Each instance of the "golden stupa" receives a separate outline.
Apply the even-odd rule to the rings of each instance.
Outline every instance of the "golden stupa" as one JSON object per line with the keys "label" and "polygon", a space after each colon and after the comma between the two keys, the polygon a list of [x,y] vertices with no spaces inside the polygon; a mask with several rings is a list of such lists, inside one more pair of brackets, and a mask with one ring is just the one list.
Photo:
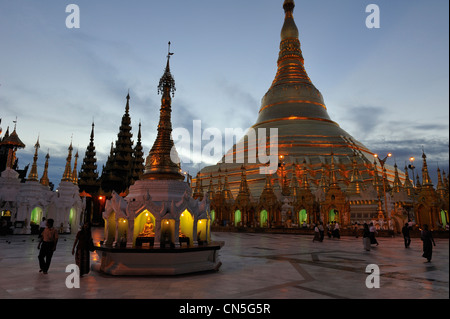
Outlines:
{"label": "golden stupa", "polygon": [[[281,33],[281,40],[278,61],[278,69],[273,83],[263,98],[256,123],[249,129],[258,134],[259,129],[266,129],[266,154],[269,155],[270,129],[277,128],[278,168],[270,172],[275,192],[281,193],[283,185],[290,184],[296,167],[306,168],[312,189],[319,188],[320,180],[331,178],[332,157],[337,171],[337,179],[343,189],[347,188],[356,162],[363,183],[374,179],[374,163],[379,173],[383,174],[382,168],[374,153],[348,133],[329,117],[322,94],[311,81],[305,69],[299,37],[299,32],[293,17],[295,4],[293,0],[285,0],[283,6],[285,13],[285,18]],[[221,184],[220,180],[227,177],[230,190],[235,197],[238,193],[241,179],[241,166],[244,165],[251,196],[259,197],[266,183],[266,178],[260,168],[269,164],[249,160],[249,154],[258,154],[258,142],[250,145],[245,135],[223,158],[219,164],[203,168],[197,178],[204,185],[208,185],[211,178],[216,189]],[[392,166],[385,165],[387,180],[394,181],[395,171]],[[399,172],[401,181],[405,179],[403,172]],[[244,158],[243,162],[236,162],[237,157]],[[230,158],[235,158],[232,164]]]}

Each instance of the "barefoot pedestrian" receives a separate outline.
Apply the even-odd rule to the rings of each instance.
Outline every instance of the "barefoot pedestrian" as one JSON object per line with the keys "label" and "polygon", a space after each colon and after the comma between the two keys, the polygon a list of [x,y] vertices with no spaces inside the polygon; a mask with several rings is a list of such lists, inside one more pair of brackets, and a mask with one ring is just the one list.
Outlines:
{"label": "barefoot pedestrian", "polygon": [[40,267],[40,272],[47,274],[51,261],[53,254],[56,249],[56,247],[58,240],[58,231],[53,227],[54,221],[53,219],[47,219],[47,226],[42,233],[41,239],[38,245],[38,249],[40,250],[38,258]]}

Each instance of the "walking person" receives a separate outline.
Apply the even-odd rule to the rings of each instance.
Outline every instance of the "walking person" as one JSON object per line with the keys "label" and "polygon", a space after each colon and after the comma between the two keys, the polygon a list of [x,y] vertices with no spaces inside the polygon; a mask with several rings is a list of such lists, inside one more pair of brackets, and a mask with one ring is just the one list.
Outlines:
{"label": "walking person", "polygon": [[364,248],[366,251],[370,251],[371,247],[371,243],[370,232],[369,227],[367,223],[364,223],[363,228],[363,244]]}
{"label": "walking person", "polygon": [[353,229],[353,234],[357,239],[359,236],[359,226],[357,222],[355,222]]}
{"label": "walking person", "polygon": [[337,238],[340,239],[340,227],[338,223],[339,222],[335,222],[333,233],[333,238]]}
{"label": "walking person", "polygon": [[369,230],[370,234],[370,240],[371,244],[376,244],[378,246],[379,244],[375,236],[377,232],[376,229],[376,228],[373,223],[372,221],[370,224]]}
{"label": "walking person", "polygon": [[41,239],[38,245],[38,249],[40,249],[39,256],[38,256],[40,268],[40,272],[47,274],[51,261],[53,254],[56,249],[57,244],[58,240],[58,231],[53,227],[54,221],[53,219],[48,219],[46,223],[47,226],[42,233]]}
{"label": "walking person", "polygon": [[408,223],[405,223],[405,224],[402,229],[402,232],[404,239],[405,248],[407,248],[409,247],[411,242],[410,235],[410,227]]}
{"label": "walking person", "polygon": [[332,236],[332,224],[330,221],[327,225],[327,232],[328,238],[331,238]]}
{"label": "walking person", "polygon": [[426,223],[421,233],[421,239],[423,242],[423,253],[422,257],[426,258],[427,262],[431,262],[432,256],[433,246],[436,246],[434,240],[432,236],[432,232],[428,230],[428,226]]}
{"label": "walking person", "polygon": [[90,224],[91,223],[85,222],[81,230],[77,234],[74,243],[72,251],[72,255],[75,255],[75,260],[76,264],[79,268],[80,277],[84,275],[89,273],[90,269],[90,251],[93,247],[93,243]]}
{"label": "walking person", "polygon": [[315,240],[320,241],[320,233],[317,223],[314,228],[314,235],[313,242],[317,241]]}
{"label": "walking person", "polygon": [[324,229],[323,224],[324,223],[320,222],[318,227],[320,236],[320,242],[323,242],[325,230]]}

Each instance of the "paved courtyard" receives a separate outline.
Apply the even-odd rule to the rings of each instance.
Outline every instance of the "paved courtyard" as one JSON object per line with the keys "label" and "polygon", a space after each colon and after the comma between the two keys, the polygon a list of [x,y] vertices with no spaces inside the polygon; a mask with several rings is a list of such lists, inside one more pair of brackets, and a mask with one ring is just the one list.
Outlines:
{"label": "paved courtyard", "polygon": [[[66,265],[75,263],[71,252],[75,235],[61,235],[48,275],[38,272],[37,236],[26,235],[0,236],[0,299],[68,298],[87,299],[137,299],[275,299],[449,299],[449,239],[436,239],[432,262],[427,264],[422,256],[422,242],[414,237],[410,249],[404,249],[402,238],[378,238],[380,245],[368,252],[363,249],[362,238],[343,237],[339,240],[325,238],[324,242],[312,242],[312,237],[303,235],[279,235],[251,233],[212,233],[212,240],[225,242],[225,246],[220,250],[220,258],[223,264],[219,271],[171,277],[114,277],[91,271],[89,275],[81,278],[80,288],[66,288]],[[369,289],[366,285],[367,274],[366,267],[370,264],[376,264],[380,270],[380,288]],[[96,229],[93,236],[96,242],[103,238],[102,229]],[[99,257],[95,252],[90,255],[93,261]]]}

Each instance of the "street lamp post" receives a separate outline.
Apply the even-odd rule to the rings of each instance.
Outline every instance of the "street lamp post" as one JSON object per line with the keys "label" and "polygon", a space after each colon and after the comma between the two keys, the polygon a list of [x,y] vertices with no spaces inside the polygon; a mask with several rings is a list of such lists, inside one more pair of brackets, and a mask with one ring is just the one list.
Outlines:
{"label": "street lamp post", "polygon": [[[389,153],[382,159],[381,160],[377,154],[374,155],[379,161],[382,168],[383,178],[383,188],[384,198],[385,210],[385,214],[387,214],[388,213],[387,204],[386,190],[386,186],[385,175],[387,179],[387,177],[386,175],[385,164],[388,158],[392,156],[392,155],[393,154]],[[386,218],[385,215],[384,218]]]}

